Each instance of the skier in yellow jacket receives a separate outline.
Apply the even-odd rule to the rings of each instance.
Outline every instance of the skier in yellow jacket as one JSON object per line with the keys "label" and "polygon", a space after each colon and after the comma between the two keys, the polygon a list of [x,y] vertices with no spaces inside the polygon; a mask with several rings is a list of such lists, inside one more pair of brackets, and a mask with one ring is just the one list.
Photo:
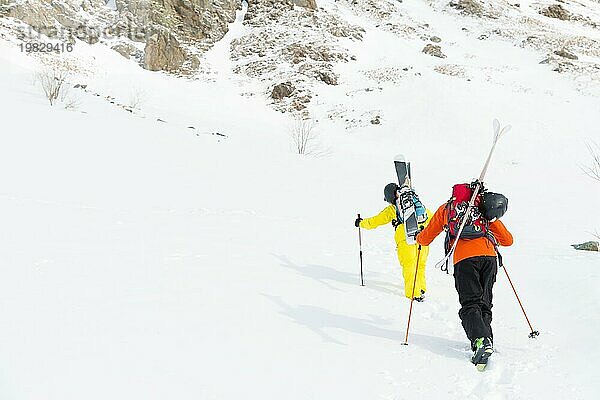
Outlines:
{"label": "skier in yellow jacket", "polygon": [[[426,290],[425,269],[426,262],[429,250],[427,246],[422,246],[419,263],[415,287],[413,293],[413,282],[415,282],[415,276],[418,248],[418,244],[407,244],[405,231],[401,215],[397,208],[396,203],[398,187],[395,183],[389,183],[384,190],[384,200],[390,204],[377,215],[370,218],[357,218],[355,222],[355,226],[366,229],[373,229],[391,222],[395,229],[395,239],[397,247],[397,256],[402,269],[405,286],[405,296],[410,299],[414,293],[416,301],[423,301]],[[427,226],[431,215],[430,211],[425,209],[416,196],[415,198],[416,211],[420,226]]]}

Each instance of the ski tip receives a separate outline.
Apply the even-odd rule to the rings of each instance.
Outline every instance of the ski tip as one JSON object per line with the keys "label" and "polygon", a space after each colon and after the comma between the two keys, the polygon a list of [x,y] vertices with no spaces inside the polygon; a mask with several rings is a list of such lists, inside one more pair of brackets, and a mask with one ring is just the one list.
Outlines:
{"label": "ski tip", "polygon": [[486,368],[487,364],[477,364],[476,367],[479,372],[483,372]]}
{"label": "ski tip", "polygon": [[493,121],[493,123],[494,131],[498,132],[500,129],[500,123],[498,119],[496,117]]}
{"label": "ski tip", "polygon": [[406,162],[406,159],[404,155],[402,154],[398,154],[394,157],[394,161],[401,162]]}

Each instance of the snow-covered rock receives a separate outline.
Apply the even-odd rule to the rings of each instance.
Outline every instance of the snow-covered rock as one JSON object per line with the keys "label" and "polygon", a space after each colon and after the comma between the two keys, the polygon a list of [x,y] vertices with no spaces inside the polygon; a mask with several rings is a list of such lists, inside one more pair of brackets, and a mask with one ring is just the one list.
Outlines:
{"label": "snow-covered rock", "polygon": [[[113,42],[116,38],[125,44],[144,43],[151,54],[136,58],[140,65],[153,70],[182,71],[194,71],[198,66],[197,54],[201,54],[224,36],[240,5],[236,0],[218,0],[209,2],[202,0],[134,0],[128,1],[116,0],[113,8],[106,6],[105,0],[57,0],[50,2],[42,0],[22,0],[6,1],[2,14],[25,24],[36,33],[52,38],[70,40],[74,37],[91,44],[101,42],[113,47]],[[15,31],[25,34],[23,26],[14,26]]]}
{"label": "snow-covered rock", "polygon": [[231,57],[235,64],[234,72],[258,79],[262,82],[267,93],[272,90],[273,86],[288,79],[296,89],[291,95],[276,99],[274,106],[281,111],[305,109],[312,96],[312,87],[317,84],[336,85],[339,78],[334,70],[337,63],[349,62],[352,57],[347,47],[347,43],[361,40],[364,31],[361,27],[351,23],[326,10],[298,7],[291,0],[279,1],[250,1],[243,23],[249,28],[246,34],[234,40],[231,45]]}

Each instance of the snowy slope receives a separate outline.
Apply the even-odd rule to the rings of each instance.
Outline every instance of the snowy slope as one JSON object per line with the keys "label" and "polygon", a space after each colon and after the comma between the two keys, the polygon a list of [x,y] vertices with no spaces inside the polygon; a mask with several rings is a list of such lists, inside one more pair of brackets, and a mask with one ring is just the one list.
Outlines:
{"label": "snowy slope", "polygon": [[[189,81],[141,70],[110,50],[78,43],[74,56],[86,69],[76,78],[87,85],[87,91],[75,91],[81,104],[76,111],[48,106],[30,77],[40,66],[11,44],[0,42],[0,107],[3,111],[0,145],[2,245],[0,264],[0,395],[1,399],[310,399],[321,398],[366,399],[591,399],[600,391],[591,361],[599,354],[593,343],[600,328],[599,254],[575,252],[569,244],[589,239],[600,223],[597,211],[600,186],[582,174],[578,165],[590,159],[583,143],[600,137],[598,93],[583,95],[572,81],[537,64],[538,55],[500,40],[484,42],[457,33],[450,16],[436,15],[419,3],[402,4],[413,18],[437,19],[436,30],[457,42],[446,51],[463,59],[471,81],[433,71],[438,60],[419,53],[422,43],[400,40],[393,34],[361,20],[366,32],[363,42],[349,42],[358,62],[338,66],[342,84],[318,88],[313,113],[328,157],[303,157],[292,154],[289,141],[290,116],[272,111],[261,96],[239,96],[258,83],[230,73],[229,42],[244,33],[240,15],[232,30],[205,58],[212,66],[209,79]],[[494,315],[496,352],[486,373],[478,373],[469,362],[468,346],[457,315],[458,303],[451,277],[431,267],[442,255],[442,239],[433,243],[429,265],[427,302],[415,305],[408,346],[402,346],[408,308],[395,255],[391,227],[363,233],[366,287],[359,287],[357,233],[352,224],[357,212],[370,216],[383,208],[382,187],[394,179],[391,158],[401,152],[413,159],[414,179],[424,201],[432,209],[448,198],[450,185],[477,176],[490,141],[494,116],[514,127],[497,149],[487,180],[489,187],[507,194],[511,205],[505,221],[516,237],[515,245],[503,252],[510,273],[540,338],[528,340],[528,328],[502,271],[496,284]],[[396,82],[367,81],[360,71],[411,66],[411,72]],[[130,113],[104,99],[109,96],[124,104],[135,89],[144,89],[142,109]],[[344,121],[372,113],[382,116],[380,126]],[[322,1],[347,19],[358,18],[345,4]],[[464,48],[471,48],[477,58],[465,58]]]}

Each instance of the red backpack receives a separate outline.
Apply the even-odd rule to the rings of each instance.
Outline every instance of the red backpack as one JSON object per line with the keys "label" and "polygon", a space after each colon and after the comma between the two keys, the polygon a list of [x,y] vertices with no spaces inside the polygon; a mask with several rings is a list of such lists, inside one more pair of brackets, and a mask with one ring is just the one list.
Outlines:
{"label": "red backpack", "polygon": [[[470,184],[467,183],[454,185],[451,198],[446,205],[446,209],[448,213],[448,220],[445,227],[446,233],[444,246],[446,255],[451,249],[451,241],[456,239],[463,217],[464,217],[477,183],[474,182]],[[473,239],[483,237],[488,238],[496,248],[497,242],[489,228],[489,221],[485,219],[479,207],[482,206],[485,189],[481,186],[472,208],[471,208],[460,236],[461,239]],[[440,268],[448,273],[448,259],[446,265]]]}
{"label": "red backpack", "polygon": [[[465,184],[458,184],[453,186],[452,197],[447,203],[448,219],[446,229],[450,240],[456,239],[462,221],[464,217],[475,188],[475,184],[463,183]],[[466,217],[467,218],[463,229],[460,235],[460,239],[472,239],[487,236],[489,228],[489,223],[483,216],[480,211],[479,207],[482,200],[482,188],[481,188],[469,213]]]}

